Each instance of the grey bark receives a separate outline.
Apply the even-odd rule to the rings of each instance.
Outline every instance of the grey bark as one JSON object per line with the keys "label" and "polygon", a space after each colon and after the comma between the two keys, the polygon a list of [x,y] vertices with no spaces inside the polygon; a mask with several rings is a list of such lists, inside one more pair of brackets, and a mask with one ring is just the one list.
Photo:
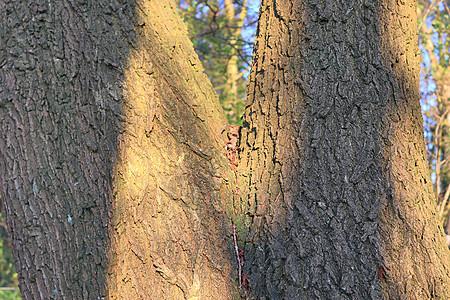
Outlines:
{"label": "grey bark", "polygon": [[1,33],[0,66],[0,192],[4,201],[6,217],[14,251],[16,269],[23,299],[96,299],[105,295],[109,220],[112,191],[112,173],[117,153],[116,140],[119,129],[121,113],[120,103],[123,74],[121,66],[133,39],[134,5],[113,1],[1,1],[0,6]]}
{"label": "grey bark", "polygon": [[[425,160],[423,135],[418,93],[418,59],[414,1],[294,1],[262,1],[244,123],[240,169],[244,206],[248,207],[249,234],[245,238],[245,258],[249,284],[248,299],[415,299],[446,297],[449,272],[448,255],[436,220],[428,171]],[[426,257],[431,257],[438,269],[429,271]],[[422,232],[427,226],[432,228],[425,238]],[[426,250],[432,242],[436,240],[436,249]]]}
{"label": "grey bark", "polygon": [[202,69],[174,3],[170,0],[126,1],[10,1],[0,2],[1,35],[0,64],[0,192],[4,205],[22,297],[28,299],[154,299],[199,298],[231,299],[236,291],[230,274],[232,261],[231,221],[227,216],[232,209],[230,203],[233,173],[229,169],[218,135],[225,121],[217,96]]}

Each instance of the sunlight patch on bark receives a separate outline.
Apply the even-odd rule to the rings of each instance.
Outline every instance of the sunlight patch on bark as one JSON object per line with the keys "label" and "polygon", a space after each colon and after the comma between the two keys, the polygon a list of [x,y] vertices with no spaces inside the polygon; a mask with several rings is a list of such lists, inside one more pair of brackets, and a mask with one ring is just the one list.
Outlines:
{"label": "sunlight patch on bark", "polygon": [[215,131],[219,132],[224,117],[216,96],[187,37],[186,30],[171,1],[142,1],[137,2],[136,43],[132,48],[125,69],[123,116],[123,129],[118,139],[119,156],[115,177],[115,195],[113,202],[111,257],[109,284],[111,298],[116,299],[171,299],[228,299],[232,297],[230,276],[231,268],[228,256],[226,238],[223,227],[226,221],[221,189],[225,182],[220,172],[227,163],[218,148],[219,142],[214,136]]}

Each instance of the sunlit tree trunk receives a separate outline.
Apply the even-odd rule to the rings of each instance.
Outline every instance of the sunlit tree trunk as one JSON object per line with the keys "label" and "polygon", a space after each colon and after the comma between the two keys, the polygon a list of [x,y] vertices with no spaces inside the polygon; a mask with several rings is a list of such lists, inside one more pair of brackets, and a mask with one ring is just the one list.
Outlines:
{"label": "sunlit tree trunk", "polygon": [[232,250],[232,227],[227,215],[231,210],[233,176],[217,138],[222,127],[226,122],[217,98],[188,39],[185,27],[176,13],[175,2],[169,0],[115,1],[45,1],[0,1],[0,17],[2,21],[0,59],[0,192],[4,205],[23,299],[201,299],[231,299],[235,291]]}
{"label": "sunlit tree trunk", "polygon": [[425,158],[425,149],[418,91],[419,77],[415,1],[294,1],[262,1],[254,58],[249,84],[249,92],[242,133],[240,173],[242,205],[248,209],[249,234],[240,238],[245,242],[245,270],[248,274],[248,299],[449,299],[450,255],[437,219],[429,172]]}
{"label": "sunlit tree trunk", "polygon": [[231,299],[235,290],[232,266],[236,260],[231,254],[231,222],[227,215],[232,209],[231,181],[227,184],[224,175],[233,178],[218,138],[222,127],[226,122],[216,94],[208,80],[187,36],[187,32],[172,1],[159,1],[138,2],[136,18],[142,29],[137,31],[137,41],[128,58],[125,70],[124,85],[127,89],[123,104],[124,132],[119,135],[119,159],[116,166],[115,197],[113,202],[112,225],[114,232],[111,244],[111,256],[109,288],[114,299],[153,299]]}

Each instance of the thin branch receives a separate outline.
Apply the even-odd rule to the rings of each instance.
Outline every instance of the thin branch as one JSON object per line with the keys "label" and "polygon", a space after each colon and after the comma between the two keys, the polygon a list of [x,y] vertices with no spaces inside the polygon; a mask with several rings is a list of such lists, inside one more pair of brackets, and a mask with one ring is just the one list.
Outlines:
{"label": "thin branch", "polygon": [[[418,27],[418,32],[421,32],[422,25],[424,24],[427,17],[429,13],[433,7],[434,3],[435,5],[436,0],[433,0],[433,1],[429,7],[428,8],[423,18],[419,24]],[[439,4],[442,0],[437,3]]]}
{"label": "thin branch", "polygon": [[239,283],[239,290],[241,289],[242,285],[242,267],[240,258],[238,245],[237,242],[236,228],[234,224],[233,225],[233,234],[235,249],[237,259],[238,263],[238,267]]}
{"label": "thin branch", "polygon": [[439,165],[436,166],[440,166],[447,163],[450,157],[450,155],[448,155],[445,159],[440,162]]}
{"label": "thin branch", "polygon": [[443,1],[448,14],[450,15],[450,10],[446,2],[447,1]]}
{"label": "thin branch", "polygon": [[439,216],[442,216],[446,205],[449,197],[450,195],[450,183],[447,187],[447,189],[442,202],[440,205],[439,210]]}
{"label": "thin branch", "polygon": [[427,151],[430,157],[431,157],[435,158],[435,154],[431,152],[431,151],[427,149]]}

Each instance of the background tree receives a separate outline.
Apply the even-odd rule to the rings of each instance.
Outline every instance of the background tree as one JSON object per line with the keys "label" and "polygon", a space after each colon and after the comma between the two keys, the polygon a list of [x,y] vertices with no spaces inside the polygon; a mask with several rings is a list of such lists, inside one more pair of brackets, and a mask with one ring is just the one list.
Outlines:
{"label": "background tree", "polygon": [[419,3],[419,42],[423,52],[422,75],[422,100],[424,104],[425,128],[428,147],[428,159],[431,171],[434,176],[434,187],[439,215],[442,219],[446,232],[450,234],[450,222],[449,224],[450,212],[448,202],[450,195],[450,171],[448,162],[450,158],[449,148],[450,138],[449,133],[450,123],[450,82],[449,59],[450,45],[448,35],[450,31],[449,7],[447,1],[429,1],[421,0]]}
{"label": "background tree", "polygon": [[248,72],[253,48],[254,32],[257,15],[258,0],[234,1],[230,0],[218,1],[201,0],[199,1],[178,1],[181,14],[188,28],[190,37],[208,76],[219,95],[221,103],[226,112],[229,123],[242,125],[242,115],[244,107],[246,91],[246,73]]}

